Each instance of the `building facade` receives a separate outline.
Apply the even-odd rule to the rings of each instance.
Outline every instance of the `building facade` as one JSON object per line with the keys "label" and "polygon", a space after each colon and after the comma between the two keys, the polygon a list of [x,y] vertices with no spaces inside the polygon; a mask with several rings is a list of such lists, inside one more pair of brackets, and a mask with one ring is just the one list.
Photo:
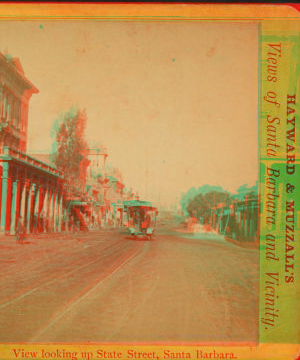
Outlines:
{"label": "building facade", "polygon": [[0,154],[0,233],[7,235],[13,235],[20,221],[27,233],[37,232],[60,231],[63,208],[63,174],[53,167],[26,154],[27,144],[28,109],[29,101],[32,95],[38,93],[38,89],[26,78],[20,60],[0,53]]}
{"label": "building facade", "polygon": [[103,174],[105,170],[106,164],[106,160],[108,156],[107,149],[105,148],[98,148],[94,149],[89,149],[85,150],[86,155],[89,161],[89,164],[87,170],[87,175],[88,177],[92,177],[100,173]]}
{"label": "building facade", "polygon": [[211,226],[219,233],[230,238],[244,242],[251,242],[258,243],[259,239],[259,199],[258,195],[250,195],[252,196],[247,196],[243,199],[236,199],[227,203],[220,203],[215,208],[211,208],[210,221]]}

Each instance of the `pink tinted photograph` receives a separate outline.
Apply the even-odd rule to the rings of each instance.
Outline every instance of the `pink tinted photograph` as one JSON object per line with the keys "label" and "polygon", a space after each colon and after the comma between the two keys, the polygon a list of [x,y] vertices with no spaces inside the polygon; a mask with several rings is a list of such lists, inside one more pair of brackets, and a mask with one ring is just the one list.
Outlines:
{"label": "pink tinted photograph", "polygon": [[258,194],[258,31],[257,23],[149,21],[36,21],[0,21],[0,247],[0,343],[81,343],[114,342],[138,343],[258,342],[259,213]]}

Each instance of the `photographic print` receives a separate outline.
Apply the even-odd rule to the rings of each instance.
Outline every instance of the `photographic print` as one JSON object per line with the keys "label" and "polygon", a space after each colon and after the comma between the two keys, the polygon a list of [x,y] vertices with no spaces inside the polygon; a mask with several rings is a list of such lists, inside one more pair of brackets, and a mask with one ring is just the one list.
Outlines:
{"label": "photographic print", "polygon": [[298,92],[299,86],[299,13],[294,8],[278,6],[177,5],[47,4],[1,4],[0,39],[0,172],[1,235],[0,359],[172,359],[176,358],[267,359],[296,359],[299,348],[299,261],[299,206],[297,202],[299,182]]}

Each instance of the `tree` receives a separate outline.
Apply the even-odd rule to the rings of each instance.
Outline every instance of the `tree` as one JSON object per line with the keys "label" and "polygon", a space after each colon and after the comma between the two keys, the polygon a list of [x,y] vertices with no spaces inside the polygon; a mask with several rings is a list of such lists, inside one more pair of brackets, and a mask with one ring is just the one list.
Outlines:
{"label": "tree", "polygon": [[53,130],[54,143],[53,144],[53,162],[57,169],[62,171],[66,179],[72,187],[79,189],[84,189],[86,178],[86,171],[89,164],[89,161],[87,157],[87,144],[85,140],[85,131],[87,118],[85,110],[81,110],[72,108],[69,111],[61,115],[55,122]]}
{"label": "tree", "polygon": [[258,181],[256,181],[255,186],[254,184],[251,188],[248,184],[244,184],[240,186],[237,190],[237,194],[234,196],[239,200],[244,200],[246,196],[254,196],[258,194]]}
{"label": "tree", "polygon": [[214,186],[206,184],[206,185],[201,186],[196,189],[195,187],[189,189],[186,193],[182,193],[181,197],[180,204],[184,213],[189,213],[188,209],[187,208],[193,199],[199,194],[205,194],[212,191],[220,192],[224,191],[222,187],[220,186]]}
{"label": "tree", "polygon": [[216,206],[220,203],[224,203],[224,202],[228,203],[231,201],[231,197],[229,193],[225,191],[211,191],[203,195],[202,193],[195,196],[189,203],[187,207],[187,210],[190,216],[194,216],[199,219],[202,217],[205,223],[207,221],[211,213],[210,209]]}

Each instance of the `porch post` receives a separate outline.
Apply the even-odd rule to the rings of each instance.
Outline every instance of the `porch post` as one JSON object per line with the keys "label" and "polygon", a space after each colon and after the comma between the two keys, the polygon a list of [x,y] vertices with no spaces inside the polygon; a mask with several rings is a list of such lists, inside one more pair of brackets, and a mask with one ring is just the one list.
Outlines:
{"label": "porch post", "polygon": [[19,180],[15,180],[13,183],[12,188],[12,197],[11,216],[11,222],[10,226],[11,234],[14,235],[15,235],[16,222],[17,200],[17,196],[18,188],[20,188]]}

